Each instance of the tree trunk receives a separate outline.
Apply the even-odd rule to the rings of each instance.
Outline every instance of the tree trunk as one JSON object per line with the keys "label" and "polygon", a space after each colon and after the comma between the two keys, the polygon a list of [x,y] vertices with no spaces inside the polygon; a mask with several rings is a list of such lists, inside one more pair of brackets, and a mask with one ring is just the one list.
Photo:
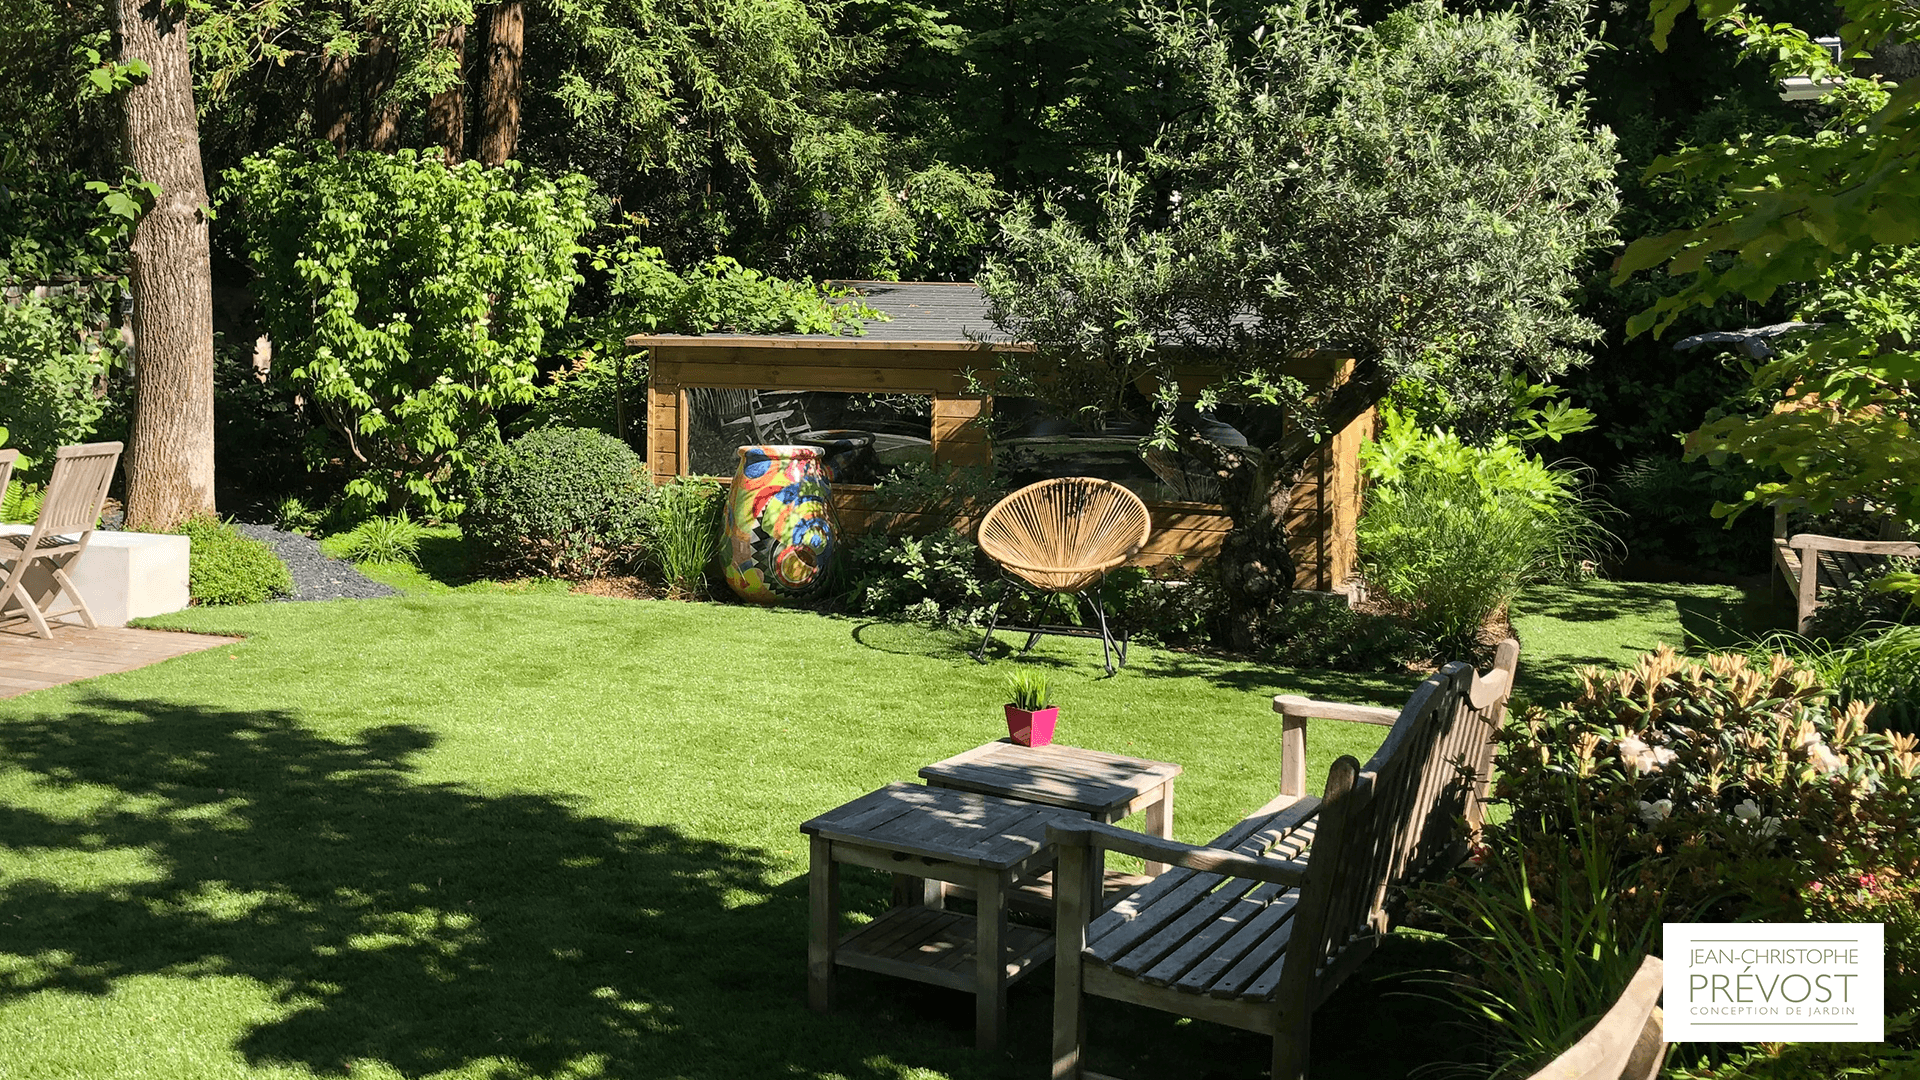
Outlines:
{"label": "tree trunk", "polygon": [[[443,147],[446,161],[450,165],[462,160],[465,140],[465,78],[456,78],[452,85],[429,99],[426,112],[427,142]],[[441,33],[434,43],[435,47],[450,49],[458,59],[460,66],[464,70],[465,26],[454,24]]]}
{"label": "tree trunk", "polygon": [[[1208,445],[1194,447],[1210,453],[1221,481],[1222,501],[1235,525],[1225,538],[1215,564],[1228,609],[1229,625],[1224,628],[1224,644],[1238,652],[1253,653],[1271,641],[1276,621],[1290,597],[1299,570],[1290,548],[1286,521],[1295,488],[1314,453],[1326,443],[1305,426],[1289,423],[1278,443],[1255,452]],[[1393,381],[1376,359],[1362,358],[1321,404],[1321,418],[1328,433],[1338,433],[1384,398]]]}
{"label": "tree trunk", "polygon": [[349,148],[355,116],[353,104],[351,55],[344,53],[330,53],[322,59],[319,81],[316,89],[313,113],[316,132],[335,146],[337,152],[343,156]]}
{"label": "tree trunk", "polygon": [[125,139],[132,165],[142,178],[161,189],[154,205],[134,227],[130,256],[131,321],[137,350],[134,362],[136,396],[125,468],[127,483],[126,517],[129,527],[161,531],[214,509],[213,336],[208,202],[198,136],[186,21],[159,0],[117,0],[112,10],[123,62],[144,60],[152,74],[125,93]]}
{"label": "tree trunk", "polygon": [[478,159],[488,167],[501,165],[513,156],[517,145],[520,116],[525,25],[523,0],[504,0],[493,9],[488,32],[487,71],[480,98],[481,130],[477,152]]}
{"label": "tree trunk", "polygon": [[397,58],[392,46],[381,32],[378,22],[370,18],[367,24],[369,34],[362,102],[362,114],[366,117],[365,144],[368,149],[384,153],[391,153],[398,149],[400,110],[397,103],[383,100],[392,88],[396,77]]}

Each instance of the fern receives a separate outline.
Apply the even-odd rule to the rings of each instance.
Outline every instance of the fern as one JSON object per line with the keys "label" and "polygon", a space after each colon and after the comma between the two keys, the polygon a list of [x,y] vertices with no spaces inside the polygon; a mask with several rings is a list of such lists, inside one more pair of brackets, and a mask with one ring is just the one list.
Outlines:
{"label": "fern", "polygon": [[15,524],[32,524],[36,519],[45,497],[45,489],[41,486],[28,484],[22,480],[13,480],[8,484],[3,496],[0,496],[0,523]]}

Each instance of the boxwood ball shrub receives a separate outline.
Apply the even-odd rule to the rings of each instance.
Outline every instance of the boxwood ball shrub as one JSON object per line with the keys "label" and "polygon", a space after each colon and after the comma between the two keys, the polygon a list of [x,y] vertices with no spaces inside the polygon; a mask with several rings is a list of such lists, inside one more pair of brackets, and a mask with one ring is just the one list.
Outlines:
{"label": "boxwood ball shrub", "polygon": [[190,538],[190,595],[194,604],[217,605],[255,603],[293,594],[293,580],[288,568],[266,543],[244,536],[230,524],[211,516],[186,521],[178,531]]}
{"label": "boxwood ball shrub", "polygon": [[625,443],[605,433],[581,428],[549,427],[534,430],[495,451],[475,470],[469,507],[462,521],[463,531],[487,565],[497,570],[579,579],[630,569],[644,551],[654,492],[643,462]]}

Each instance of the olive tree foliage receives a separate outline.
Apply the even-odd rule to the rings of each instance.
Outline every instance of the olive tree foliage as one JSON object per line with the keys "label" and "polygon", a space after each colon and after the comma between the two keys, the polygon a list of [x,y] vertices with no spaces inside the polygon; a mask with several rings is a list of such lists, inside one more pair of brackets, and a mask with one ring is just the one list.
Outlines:
{"label": "olive tree foliage", "polygon": [[[1233,38],[1192,9],[1160,12],[1154,31],[1197,102],[1143,160],[1115,162],[1097,226],[1081,229],[1044,204],[1024,206],[1004,223],[1003,252],[982,277],[995,320],[1034,351],[1000,354],[996,392],[1030,395],[1097,425],[1118,415],[1153,421],[1157,446],[1180,446],[1214,464],[1233,525],[1217,565],[1233,608],[1233,645],[1254,648],[1296,577],[1284,524],[1295,486],[1317,447],[1381,400],[1393,383],[1450,365],[1499,380],[1521,370],[1549,379],[1585,359],[1579,348],[1597,332],[1569,303],[1582,256],[1608,241],[1616,203],[1612,136],[1591,127],[1577,82],[1591,44],[1578,4],[1563,4],[1532,24],[1512,12],[1451,14],[1438,2],[1415,3],[1368,27],[1314,0],[1291,0],[1271,8],[1252,41]],[[1280,406],[1288,420],[1245,448],[1211,443],[1181,406],[1180,376],[1209,371],[1196,403],[1203,414],[1224,403]],[[1325,350],[1352,358],[1347,377],[1333,386],[1296,377],[1298,358]]]}
{"label": "olive tree foliage", "polygon": [[[1688,309],[1735,295],[1763,301],[1778,294],[1796,297],[1800,315],[1824,324],[1751,373],[1761,410],[1719,417],[1691,435],[1692,454],[1740,456],[1767,469],[1772,477],[1714,511],[1729,518],[1752,506],[1798,505],[1821,512],[1844,500],[1866,500],[1913,521],[1920,521],[1920,275],[1920,188],[1913,179],[1920,162],[1920,79],[1896,86],[1854,75],[1796,27],[1757,20],[1741,6],[1702,0],[1699,13],[1725,34],[1743,38],[1751,54],[1774,58],[1777,76],[1806,75],[1832,82],[1824,123],[1811,132],[1787,132],[1692,149],[1657,161],[1650,170],[1716,186],[1723,194],[1720,209],[1703,225],[1636,240],[1616,265],[1617,280],[1648,269],[1678,279],[1680,287],[1633,319],[1630,331],[1661,333]],[[1840,33],[1848,63],[1884,41],[1913,41],[1920,31],[1913,7],[1885,0],[1846,0]],[[1653,7],[1662,31],[1690,5],[1664,0]]]}

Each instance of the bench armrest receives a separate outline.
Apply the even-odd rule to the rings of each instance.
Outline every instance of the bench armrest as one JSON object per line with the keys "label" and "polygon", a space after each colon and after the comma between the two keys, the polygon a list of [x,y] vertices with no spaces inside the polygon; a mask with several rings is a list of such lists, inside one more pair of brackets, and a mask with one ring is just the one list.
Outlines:
{"label": "bench armrest", "polygon": [[1090,821],[1063,821],[1048,825],[1048,839],[1052,844],[1094,846],[1190,869],[1297,887],[1306,881],[1308,864],[1304,861],[1268,859],[1146,835],[1114,826]]}
{"label": "bench armrest", "polygon": [[1393,708],[1316,700],[1298,695],[1280,695],[1273,698],[1273,710],[1286,717],[1303,719],[1312,718],[1365,723],[1391,727],[1397,720],[1401,712]]}
{"label": "bench armrest", "polygon": [[1882,540],[1865,541],[1839,538],[1818,534],[1797,534],[1787,541],[1787,546],[1795,549],[1817,551],[1901,557],[1911,557],[1920,556],[1920,543],[1912,541]]}
{"label": "bench armrest", "polygon": [[1386,707],[1317,700],[1298,695],[1280,695],[1273,698],[1273,710],[1283,717],[1280,791],[1283,795],[1304,796],[1306,792],[1306,725],[1309,718],[1327,719],[1392,727],[1398,720],[1401,711]]}

